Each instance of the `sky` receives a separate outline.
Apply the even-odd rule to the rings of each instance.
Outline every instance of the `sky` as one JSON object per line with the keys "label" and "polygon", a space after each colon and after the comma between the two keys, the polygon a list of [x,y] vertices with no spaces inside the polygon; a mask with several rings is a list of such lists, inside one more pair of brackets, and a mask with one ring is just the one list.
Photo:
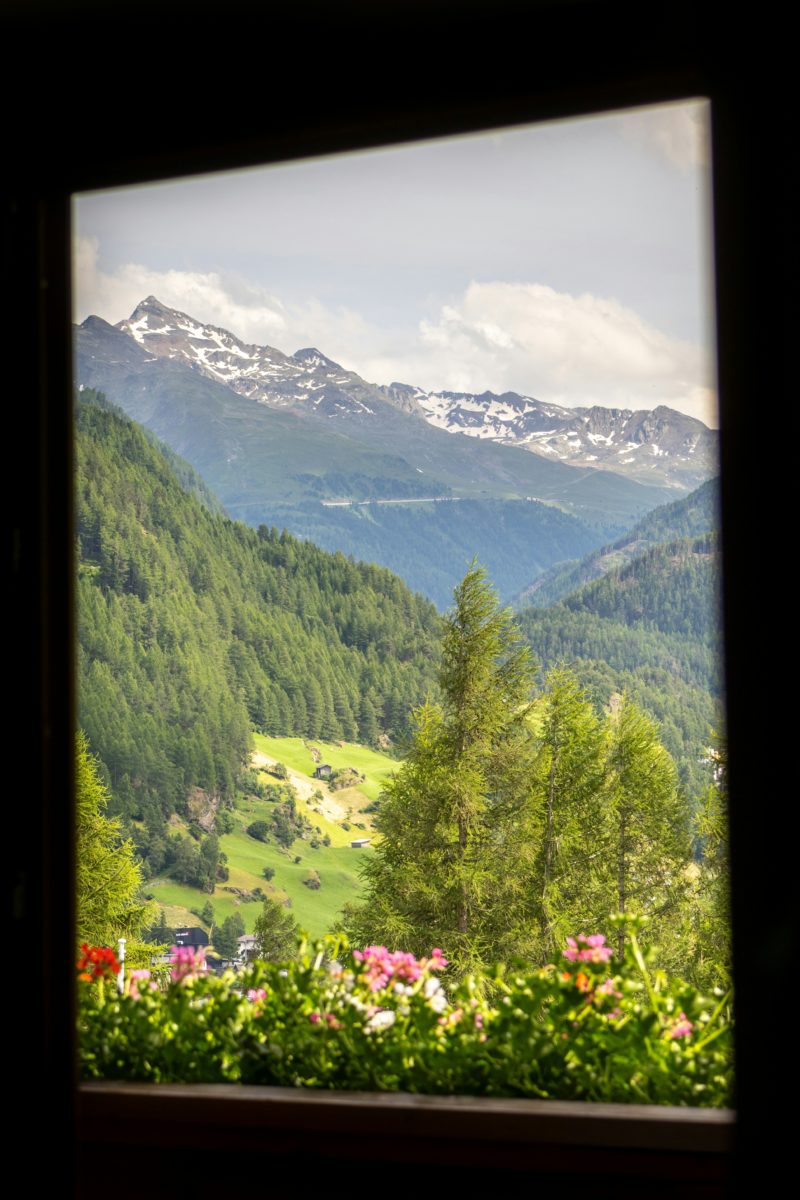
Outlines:
{"label": "sky", "polygon": [[76,196],[74,200],[74,305],[76,322],[93,313],[118,323],[148,294],[199,319],[226,328],[247,342],[270,345],[289,353],[311,345],[372,383],[404,382],[429,390],[518,392],[550,403],[648,409],[663,403],[716,426],[708,104],[696,101],[586,118]]}

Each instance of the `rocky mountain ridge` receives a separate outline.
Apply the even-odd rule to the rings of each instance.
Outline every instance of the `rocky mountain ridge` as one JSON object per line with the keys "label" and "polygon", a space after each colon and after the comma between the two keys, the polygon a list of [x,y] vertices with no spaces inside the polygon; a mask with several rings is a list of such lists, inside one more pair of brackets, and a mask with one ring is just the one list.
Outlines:
{"label": "rocky mountain ridge", "polygon": [[179,359],[242,396],[275,408],[315,413],[342,422],[362,423],[390,406],[446,432],[514,446],[578,468],[606,470],[645,483],[687,489],[697,486],[718,471],[718,434],[697,419],[662,405],[654,409],[566,408],[512,392],[479,394],[433,391],[406,384],[372,385],[311,346],[289,355],[273,347],[246,343],[225,329],[195,319],[148,296],[117,329],[129,335],[154,358]]}

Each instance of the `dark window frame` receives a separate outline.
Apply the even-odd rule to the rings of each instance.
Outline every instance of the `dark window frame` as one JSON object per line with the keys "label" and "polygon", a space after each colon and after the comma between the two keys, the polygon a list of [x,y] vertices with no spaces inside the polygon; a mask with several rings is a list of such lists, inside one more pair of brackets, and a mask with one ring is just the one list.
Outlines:
{"label": "dark window frame", "polygon": [[[664,22],[643,18],[640,4],[602,0],[498,0],[489,15],[480,4],[389,0],[377,14],[370,5],[306,5],[254,26],[250,7],[230,0],[226,13],[281,47],[313,41],[356,67],[353,41],[367,26],[383,53],[368,80],[324,73],[293,109],[260,113],[233,69],[216,75],[217,100],[200,134],[196,124],[161,134],[121,123],[111,97],[81,92],[81,82],[137,99],[136,82],[175,113],[192,88],[205,46],[185,25],[190,11],[198,29],[217,11],[204,5],[138,6],[139,21],[151,18],[160,35],[143,52],[139,30],[88,0],[63,10],[36,0],[2,15],[14,62],[2,83],[6,110],[14,115],[5,152],[15,168],[3,190],[3,328],[17,350],[8,372],[6,511],[10,519],[8,571],[10,678],[15,682],[8,741],[24,768],[25,797],[9,815],[11,901],[28,984],[18,1020],[31,1036],[12,1039],[12,1069],[22,1097],[19,1108],[69,1125],[78,1110],[83,1150],[110,1161],[116,1138],[153,1149],[182,1128],[186,1144],[239,1145],[228,1114],[248,1108],[249,1143],[240,1147],[254,1179],[264,1166],[254,1146],[299,1146],[310,1130],[337,1129],[351,1141],[343,1150],[320,1135],[318,1162],[359,1158],[358,1134],[373,1138],[371,1153],[421,1163],[436,1158],[468,1178],[482,1167],[576,1179],[597,1171],[610,1180],[675,1177],[719,1187],[728,1161],[715,1120],[699,1121],[687,1141],[685,1114],[624,1111],[518,1102],[513,1118],[491,1102],[418,1099],[411,1107],[425,1125],[395,1098],[303,1097],[192,1090],[193,1124],[182,1117],[186,1088],[148,1097],[125,1088],[76,1089],[74,1082],[71,878],[73,873],[70,795],[73,716],[72,494],[69,275],[69,196],[76,191],[704,95],[712,100],[719,377],[722,418],[723,535],[737,1020],[737,1143],[739,1164],[760,1153],[776,1164],[791,1142],[781,1136],[789,1114],[776,1103],[775,1055],[784,1063],[792,1048],[769,1038],[783,1018],[794,929],[790,839],[779,837],[759,856],[765,803],[780,815],[787,779],[764,747],[793,744],[770,710],[770,677],[782,655],[780,610],[755,632],[751,623],[764,594],[748,553],[784,509],[788,483],[769,459],[752,460],[753,398],[782,396],[781,323],[788,342],[788,316],[766,319],[763,298],[788,292],[780,255],[790,226],[776,106],[790,99],[777,36],[757,17],[730,42],[703,10],[678,0]],[[440,86],[435,82],[458,33],[464,37],[474,65]],[[110,53],[104,62],[75,77],[85,46],[99,35]],[[49,88],[46,123],[25,107],[32,89]],[[487,1115],[492,1131],[483,1134],[470,1113]],[[769,918],[751,900],[771,897]]]}

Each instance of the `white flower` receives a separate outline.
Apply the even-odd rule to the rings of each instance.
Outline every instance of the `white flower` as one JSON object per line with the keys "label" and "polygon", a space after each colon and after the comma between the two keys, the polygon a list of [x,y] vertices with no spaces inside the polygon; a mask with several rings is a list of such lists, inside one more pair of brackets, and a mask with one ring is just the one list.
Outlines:
{"label": "white flower", "polygon": [[394,1011],[390,1010],[382,1010],[369,1018],[365,1025],[366,1032],[371,1032],[378,1031],[390,1028],[394,1023],[396,1019],[396,1015]]}
{"label": "white flower", "polygon": [[440,990],[433,995],[429,1000],[429,1005],[435,1012],[442,1013],[447,1006],[447,999],[443,991]]}
{"label": "white flower", "polygon": [[409,986],[405,985],[399,982],[394,984],[393,991],[400,996],[412,994],[413,989]]}
{"label": "white flower", "polygon": [[410,1008],[408,1004],[404,1003],[399,1003],[397,1010],[398,1014],[402,1016],[408,1016],[410,1012]]}
{"label": "white flower", "polygon": [[441,987],[441,982],[437,977],[431,976],[426,981],[424,987],[424,995],[426,999],[430,999],[434,994],[440,991]]}

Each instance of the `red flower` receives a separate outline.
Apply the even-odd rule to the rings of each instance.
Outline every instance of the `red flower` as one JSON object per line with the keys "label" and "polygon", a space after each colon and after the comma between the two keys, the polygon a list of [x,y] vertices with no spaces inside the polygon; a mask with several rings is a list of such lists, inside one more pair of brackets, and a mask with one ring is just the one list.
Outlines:
{"label": "red flower", "polygon": [[121,966],[112,948],[91,946],[83,942],[81,946],[81,953],[76,964],[80,979],[89,982],[116,976],[121,971]]}

